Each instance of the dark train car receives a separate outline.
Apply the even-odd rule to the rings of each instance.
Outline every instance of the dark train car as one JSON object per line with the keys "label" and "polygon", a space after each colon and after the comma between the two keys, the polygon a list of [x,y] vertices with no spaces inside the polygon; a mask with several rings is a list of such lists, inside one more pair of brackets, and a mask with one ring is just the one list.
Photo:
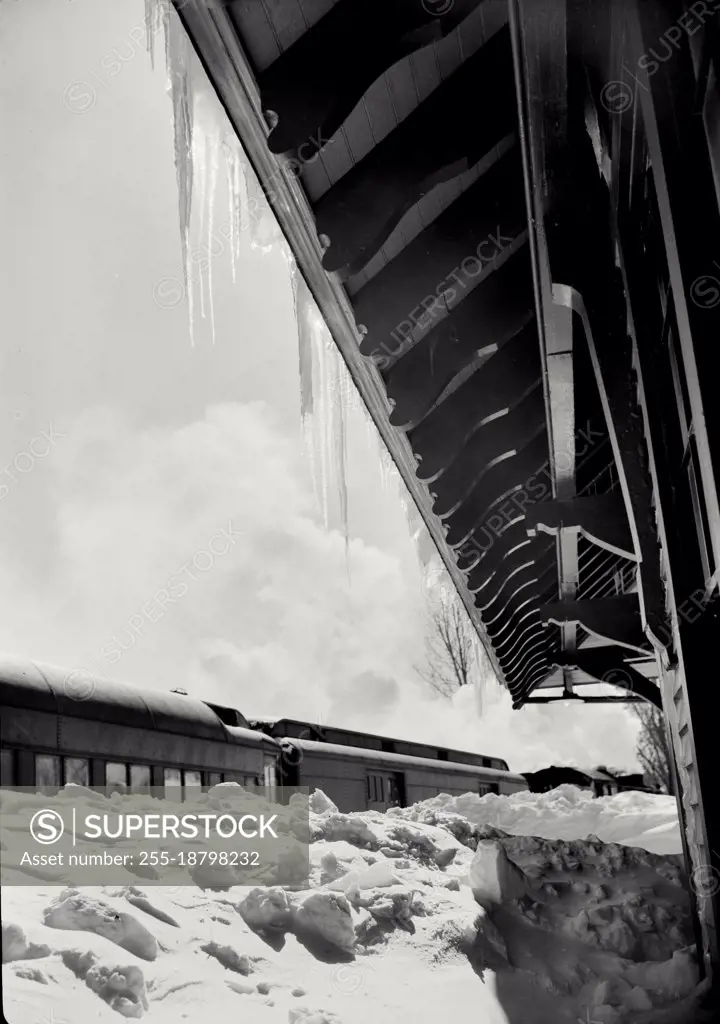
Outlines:
{"label": "dark train car", "polygon": [[528,788],[524,777],[510,773],[502,759],[336,729],[326,729],[291,720],[250,723],[235,709],[194,699],[182,691],[146,690],[16,658],[0,655],[0,761],[2,785],[56,786],[68,783],[135,790],[151,787],[204,787],[230,781],[246,784],[297,786],[323,789],[341,810],[383,809],[395,805],[406,805],[443,793],[508,793]]}
{"label": "dark train car", "polygon": [[398,739],[285,718],[277,720],[262,718],[255,718],[249,723],[254,727],[262,730],[276,739],[285,738],[320,741],[343,746],[356,747],[415,757],[454,762],[502,771],[509,771],[507,762],[500,758],[410,741]]}
{"label": "dark train car", "polygon": [[550,791],[562,785],[568,784],[593,791],[596,796],[610,796],[622,791],[657,792],[657,790],[647,785],[642,774],[616,774],[603,768],[591,770],[583,770],[572,767],[552,766],[535,772],[523,773],[529,785],[531,792],[541,793]]}
{"label": "dark train car", "polygon": [[139,689],[119,682],[111,682],[4,655],[0,659],[0,756],[2,785],[60,785],[68,783],[136,789],[177,786],[211,786],[223,781],[275,785],[278,743],[249,727],[238,711],[215,707],[178,692]]}
{"label": "dark train car", "polygon": [[553,766],[533,772],[523,773],[529,784],[530,791],[538,793],[548,792],[562,785],[573,785],[579,788],[591,790],[597,796],[613,795],[620,790],[616,779],[608,773],[598,770],[582,770],[572,767]]}
{"label": "dark train car", "polygon": [[459,795],[470,792],[482,795],[490,793],[507,794],[529,788],[525,777],[509,772],[506,762],[498,758],[328,727],[287,719],[277,721],[255,720],[251,722],[282,742],[284,750],[280,769],[284,785],[322,789],[341,811],[372,809],[383,810],[391,806],[406,806],[440,794]]}

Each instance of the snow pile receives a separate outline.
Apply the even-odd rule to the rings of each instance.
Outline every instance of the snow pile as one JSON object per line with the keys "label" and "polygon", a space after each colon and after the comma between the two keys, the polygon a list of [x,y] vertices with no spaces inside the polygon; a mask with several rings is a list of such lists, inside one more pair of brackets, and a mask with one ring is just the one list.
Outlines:
{"label": "snow pile", "polygon": [[[574,1024],[578,1021],[681,1024],[697,999],[698,970],[693,953],[689,909],[679,858],[589,838],[560,840],[514,834],[426,804],[402,811],[343,814],[321,793],[310,801],[310,880],[293,886],[233,886],[220,892],[185,886],[174,889],[144,884],[98,888],[14,886],[3,889],[4,1011],[10,1024],[34,1024],[43,1019],[82,1024],[87,1021],[118,1021],[118,1015],[158,1022],[243,1019],[273,1024],[394,1024],[398,1019],[433,1024],[453,1010],[488,1024]],[[647,817],[639,810],[640,820],[626,821],[626,832],[638,834]],[[546,801],[543,831],[554,829]],[[557,826],[568,824],[560,812]],[[515,798],[499,798],[511,807]]]}
{"label": "snow pile", "polygon": [[598,836],[601,840],[631,846],[641,846],[656,853],[679,854],[682,850],[675,797],[630,791],[607,797],[595,798],[591,792],[572,785],[563,785],[547,793],[535,794],[524,790],[507,797],[490,794],[482,797],[469,793],[455,797],[443,794],[408,808],[393,812],[413,821],[442,822],[447,815],[459,815],[475,825],[493,825],[515,835],[529,835],[559,839],[579,839],[591,835]]}

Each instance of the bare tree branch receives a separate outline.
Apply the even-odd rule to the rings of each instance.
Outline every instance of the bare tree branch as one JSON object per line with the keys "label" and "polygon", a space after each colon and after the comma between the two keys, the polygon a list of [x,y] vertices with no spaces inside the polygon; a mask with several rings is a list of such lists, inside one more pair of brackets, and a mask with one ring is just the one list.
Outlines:
{"label": "bare tree branch", "polygon": [[638,738],[637,755],[640,764],[655,784],[659,785],[670,794],[674,793],[673,774],[671,770],[671,751],[665,717],[663,711],[647,702],[630,705],[633,711],[641,722],[641,730]]}
{"label": "bare tree branch", "polygon": [[449,697],[460,688],[473,683],[477,669],[477,639],[463,607],[452,596],[443,592],[438,600],[433,603],[430,614],[425,650],[425,661],[422,667],[415,667],[418,674],[441,695]]}

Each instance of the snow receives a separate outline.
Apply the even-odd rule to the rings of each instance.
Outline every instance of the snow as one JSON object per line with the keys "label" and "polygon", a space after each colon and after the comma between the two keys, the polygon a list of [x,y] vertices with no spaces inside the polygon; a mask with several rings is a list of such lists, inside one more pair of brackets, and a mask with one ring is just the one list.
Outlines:
{"label": "snow", "polygon": [[[232,887],[219,891],[132,884],[99,888],[10,886],[3,889],[3,978],[6,1019],[12,1024],[111,1022],[121,1016],[157,1022],[240,1019],[265,1024],[394,1024],[399,1020],[433,1024],[449,1015],[490,1024],[574,1024],[590,1021],[677,1024],[689,1020],[700,993],[686,893],[679,856],[651,852],[669,808],[661,797],[638,794],[594,800],[567,786],[557,793],[506,797],[440,797],[408,809],[344,814],[318,790],[310,802],[311,879],[298,886]],[[601,842],[603,828],[639,841],[639,847]]]}
{"label": "snow", "polygon": [[438,816],[458,814],[477,825],[493,825],[517,835],[529,835],[559,839],[580,839],[592,834],[605,841],[630,846],[642,846],[655,853],[680,854],[682,850],[675,797],[629,791],[614,796],[597,798],[589,791],[570,785],[563,785],[547,793],[535,794],[523,790],[506,797],[489,794],[483,797],[470,793],[454,797],[445,794],[425,801],[398,813],[417,821],[435,821]]}

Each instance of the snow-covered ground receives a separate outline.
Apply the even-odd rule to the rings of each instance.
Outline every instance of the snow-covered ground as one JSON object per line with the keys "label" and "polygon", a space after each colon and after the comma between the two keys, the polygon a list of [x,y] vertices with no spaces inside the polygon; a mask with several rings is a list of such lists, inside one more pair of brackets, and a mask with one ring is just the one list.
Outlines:
{"label": "snow-covered ground", "polygon": [[[698,973],[692,954],[688,896],[683,886],[679,855],[647,852],[659,845],[674,851],[679,842],[667,798],[634,794],[596,800],[570,787],[542,796],[438,798],[405,810],[342,814],[319,792],[311,800],[311,883],[305,888],[172,889],[143,884],[91,890],[8,886],[2,892],[4,1013],[10,1024],[82,1024],[136,1016],[162,1024],[240,1020],[265,1024],[385,1024],[472,1020],[481,1024],[603,1024],[610,1021],[681,1023],[692,1020]],[[601,842],[601,838],[629,839],[640,848]]]}

